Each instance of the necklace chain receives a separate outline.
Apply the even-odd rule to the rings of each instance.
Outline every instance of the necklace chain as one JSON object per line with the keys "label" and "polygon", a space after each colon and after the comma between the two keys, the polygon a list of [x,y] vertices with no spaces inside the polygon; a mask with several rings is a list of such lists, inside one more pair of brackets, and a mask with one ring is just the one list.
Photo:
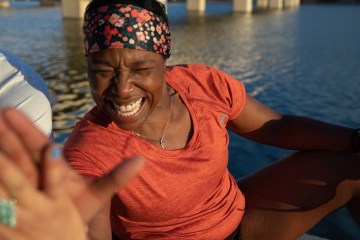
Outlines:
{"label": "necklace chain", "polygon": [[174,97],[170,96],[171,97],[170,110],[168,118],[166,123],[162,131],[161,137],[160,138],[156,138],[145,136],[139,133],[134,130],[132,130],[133,133],[140,137],[147,139],[153,140],[155,141],[159,141],[161,148],[165,150],[165,144],[164,139],[166,132],[167,127],[170,121],[171,115],[172,114],[173,98]]}

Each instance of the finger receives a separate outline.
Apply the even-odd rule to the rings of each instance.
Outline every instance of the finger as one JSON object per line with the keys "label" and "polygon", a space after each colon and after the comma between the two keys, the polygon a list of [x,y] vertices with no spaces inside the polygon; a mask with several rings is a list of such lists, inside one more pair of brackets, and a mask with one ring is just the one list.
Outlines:
{"label": "finger", "polygon": [[94,182],[89,188],[89,190],[82,194],[81,198],[76,200],[76,203],[79,209],[79,211],[85,221],[89,221],[111,198],[114,194],[117,189],[125,187],[139,172],[144,166],[144,161],[143,157],[137,156],[125,160],[112,171],[98,180]]}
{"label": "finger", "polygon": [[20,240],[25,239],[21,236],[23,235],[17,231],[15,230],[17,229],[10,228],[7,226],[0,223],[0,240],[12,240],[17,239],[15,240]]}
{"label": "finger", "polygon": [[9,108],[3,111],[3,116],[4,120],[8,126],[10,126],[26,148],[34,161],[38,163],[40,162],[44,149],[50,142],[47,136],[46,136],[39,130],[33,124],[27,117],[18,110]]}
{"label": "finger", "polygon": [[65,187],[66,175],[65,162],[62,156],[60,148],[55,145],[46,147],[48,148],[45,150],[44,169],[43,168],[44,175],[44,190],[48,195],[48,196],[53,198],[64,197],[66,194]]}
{"label": "finger", "polygon": [[23,205],[27,207],[33,207],[40,203],[42,199],[40,195],[36,191],[34,187],[30,184],[24,174],[4,155],[0,151],[0,183],[2,183],[5,189],[11,197],[16,199],[18,203]]}
{"label": "finger", "polygon": [[36,168],[29,155],[26,149],[23,145],[21,141],[10,126],[8,126],[6,122],[3,118],[3,114],[1,111],[0,116],[0,148],[2,152],[10,158],[27,177],[31,183],[35,186],[38,181],[38,176]]}
{"label": "finger", "polygon": [[3,198],[9,197],[7,195],[6,189],[5,191],[5,188],[1,182],[0,183],[0,199]]}

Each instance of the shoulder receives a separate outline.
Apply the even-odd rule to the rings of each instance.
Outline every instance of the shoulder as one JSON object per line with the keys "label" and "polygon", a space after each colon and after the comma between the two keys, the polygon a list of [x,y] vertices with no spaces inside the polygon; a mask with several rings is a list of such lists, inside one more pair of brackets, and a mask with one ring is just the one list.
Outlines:
{"label": "shoulder", "polygon": [[[73,151],[71,150],[81,151],[89,153],[93,153],[101,151],[107,152],[109,148],[112,148],[116,145],[119,149],[123,140],[127,135],[126,131],[123,130],[116,126],[114,122],[104,113],[96,106],[83,116],[83,118],[77,122],[72,131],[70,135],[66,141],[64,145],[64,150],[67,151]],[[98,146],[95,149],[94,146]]]}
{"label": "shoulder", "polygon": [[185,87],[194,87],[198,86],[202,88],[207,87],[211,88],[208,90],[215,90],[219,88],[228,87],[233,83],[237,83],[238,85],[242,85],[241,81],[233,77],[227,73],[215,67],[210,66],[201,64],[188,64],[184,65],[179,65],[169,66],[166,71],[166,79],[176,84],[181,85]]}
{"label": "shoulder", "polygon": [[214,67],[202,64],[179,64],[181,65],[176,65],[168,66],[166,70],[167,76],[184,77],[196,78],[200,79],[205,78],[212,75],[214,73],[227,75],[224,72]]}
{"label": "shoulder", "polygon": [[237,116],[244,108],[246,100],[246,92],[244,84],[239,80],[219,69],[210,66],[198,64],[191,64],[187,65],[177,65],[168,67],[166,73],[166,81],[179,92],[186,94],[191,101],[194,102],[201,103],[205,108],[209,106],[213,108],[217,107],[228,113],[231,119]]}
{"label": "shoulder", "polygon": [[234,99],[242,99],[241,102],[245,97],[246,93],[244,85],[241,81],[235,78],[221,70],[214,67],[200,64],[189,64],[187,65],[180,65],[170,66],[167,68],[166,75],[167,81],[176,88],[181,90],[187,92],[192,99],[199,99],[213,101],[230,105],[232,105]]}
{"label": "shoulder", "polygon": [[110,119],[101,111],[95,106],[80,119],[76,124],[65,144],[64,149],[71,147],[75,147],[82,146],[83,141],[90,142],[94,142],[98,140],[101,136],[105,135],[112,123]]}
{"label": "shoulder", "polygon": [[91,178],[100,176],[109,171],[121,161],[121,152],[123,147],[126,143],[126,139],[125,134],[117,127],[114,124],[103,112],[96,107],[95,107],[87,113],[85,115],[76,125],[64,145],[63,152],[65,157],[72,167],[80,173],[80,174]]}

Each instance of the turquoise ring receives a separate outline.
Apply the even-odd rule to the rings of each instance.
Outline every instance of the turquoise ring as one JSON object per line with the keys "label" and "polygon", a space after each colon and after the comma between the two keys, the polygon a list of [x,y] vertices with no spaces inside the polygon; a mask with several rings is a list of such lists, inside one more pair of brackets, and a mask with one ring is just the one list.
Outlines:
{"label": "turquoise ring", "polygon": [[3,224],[13,228],[16,227],[17,222],[16,215],[16,200],[10,199],[1,199],[0,197],[0,222]]}

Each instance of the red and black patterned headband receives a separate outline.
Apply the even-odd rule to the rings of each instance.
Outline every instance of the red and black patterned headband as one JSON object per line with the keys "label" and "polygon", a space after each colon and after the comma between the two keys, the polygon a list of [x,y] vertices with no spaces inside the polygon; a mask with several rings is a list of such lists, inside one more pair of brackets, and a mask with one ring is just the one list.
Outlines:
{"label": "red and black patterned headband", "polygon": [[111,4],[109,5],[103,6],[91,11],[87,12],[84,19],[83,29],[86,55],[103,49],[116,48],[126,48],[150,51],[160,54],[166,57],[170,57],[171,43],[171,37],[169,27],[161,18],[150,11],[134,5],[124,4]]}

